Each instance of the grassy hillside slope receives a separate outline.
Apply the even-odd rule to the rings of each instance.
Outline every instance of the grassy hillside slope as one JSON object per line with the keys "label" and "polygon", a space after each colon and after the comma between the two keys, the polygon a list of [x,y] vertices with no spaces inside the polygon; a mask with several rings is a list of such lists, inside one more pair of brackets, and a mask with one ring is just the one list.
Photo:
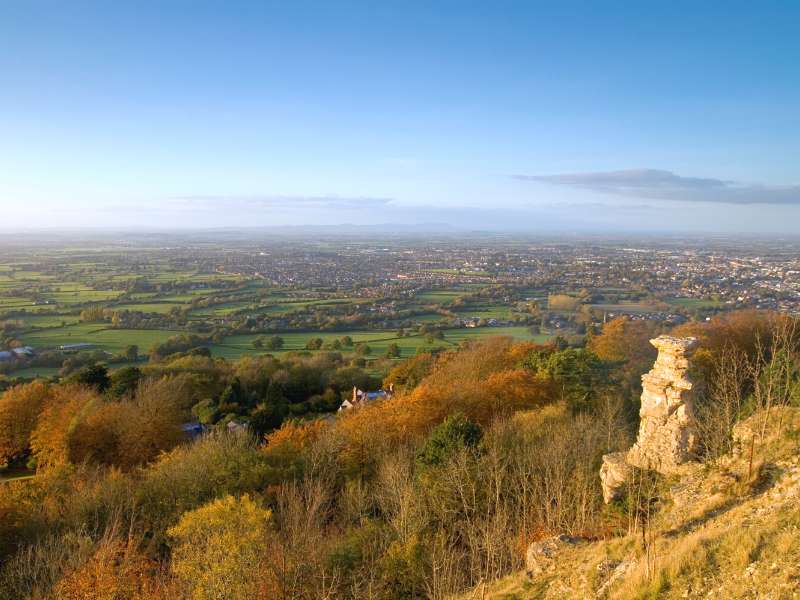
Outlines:
{"label": "grassy hillside slope", "polygon": [[682,475],[666,482],[665,492],[659,500],[659,508],[644,535],[640,529],[625,536],[597,541],[572,539],[558,545],[553,557],[540,560],[541,572],[535,575],[519,573],[493,584],[479,586],[461,600],[504,600],[584,598],[635,599],[707,598],[768,598],[776,600],[800,598],[800,409],[773,411],[769,418],[774,433],[755,443],[752,469],[750,458],[750,441],[753,431],[759,432],[765,415],[756,415],[736,427],[742,448],[736,455],[726,456],[713,465],[693,465]]}

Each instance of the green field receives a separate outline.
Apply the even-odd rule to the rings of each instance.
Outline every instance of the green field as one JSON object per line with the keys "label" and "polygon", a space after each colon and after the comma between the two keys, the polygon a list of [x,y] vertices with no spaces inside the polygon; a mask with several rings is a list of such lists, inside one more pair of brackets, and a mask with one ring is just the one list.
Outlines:
{"label": "green field", "polygon": [[[549,334],[532,335],[527,327],[484,327],[449,329],[444,331],[444,340],[439,340],[429,343],[424,336],[417,334],[398,338],[395,331],[360,331],[329,333],[285,333],[277,334],[284,339],[284,347],[279,351],[253,349],[253,341],[260,337],[269,337],[260,335],[239,335],[226,338],[223,343],[211,345],[212,355],[229,359],[236,359],[246,354],[271,354],[278,355],[296,351],[304,351],[309,340],[319,338],[326,342],[332,342],[348,334],[353,340],[354,344],[365,343],[370,347],[372,353],[365,358],[378,358],[384,356],[389,346],[394,342],[399,346],[402,358],[413,356],[421,348],[451,347],[459,344],[463,341],[493,336],[507,336],[522,341],[534,341],[542,344],[554,336]],[[346,352],[353,349],[343,348],[339,351]]]}
{"label": "green field", "polygon": [[462,318],[469,318],[474,317],[487,319],[494,318],[500,320],[509,320],[512,316],[512,312],[510,307],[497,304],[469,304],[469,305],[459,308],[457,312],[458,316]]}
{"label": "green field", "polygon": [[658,308],[649,303],[641,302],[622,302],[614,304],[595,304],[591,307],[600,310],[615,312],[627,312],[632,313],[651,312],[658,311]]}
{"label": "green field", "polygon": [[46,314],[44,315],[27,315],[18,319],[23,322],[25,327],[47,328],[56,327],[60,327],[64,325],[71,325],[79,322],[79,316],[75,315]]}
{"label": "green field", "polygon": [[[413,356],[419,347],[428,345],[424,337],[417,335],[399,338],[395,331],[352,331],[350,332],[322,333],[311,332],[305,333],[282,333],[278,334],[284,341],[284,346],[280,351],[258,350],[254,349],[252,344],[255,339],[269,336],[255,335],[242,335],[227,337],[222,344],[216,344],[211,347],[213,355],[230,359],[234,359],[246,354],[283,354],[288,352],[305,350],[308,341],[315,338],[320,338],[327,343],[339,339],[345,335],[349,335],[353,340],[354,344],[365,343],[371,348],[371,354],[366,358],[374,358],[384,355],[390,344],[395,343],[400,347],[402,357]],[[342,353],[353,349],[343,348]]]}
{"label": "green field", "polygon": [[58,375],[61,369],[54,367],[29,367],[31,368],[20,369],[13,372],[10,376],[15,378],[18,377],[27,379],[30,378],[50,378]]}
{"label": "green field", "polygon": [[[528,293],[546,297],[550,290],[520,287],[505,300],[495,300],[490,287],[492,282],[462,281],[447,287],[409,287],[397,293],[353,286],[288,284],[280,286],[264,277],[223,273],[227,253],[195,260],[195,251],[177,258],[169,248],[132,257],[126,249],[110,255],[97,248],[77,247],[17,260],[8,257],[0,267],[0,322],[5,321],[5,347],[20,343],[40,352],[71,344],[92,344],[91,349],[117,355],[133,344],[145,355],[152,346],[184,332],[222,340],[210,346],[213,356],[235,359],[248,354],[265,354],[269,351],[252,347],[256,337],[268,337],[275,326],[288,331],[279,332],[286,344],[278,354],[304,350],[309,339],[320,337],[327,343],[349,334],[355,342],[370,345],[369,360],[384,357],[390,344],[398,344],[403,359],[412,356],[422,349],[453,348],[465,340],[505,334],[519,340],[545,341],[550,335],[531,336],[527,326],[466,328],[450,328],[454,319],[482,318],[510,322],[521,315],[515,309]],[[56,376],[60,368],[29,368],[23,360],[8,377]],[[431,274],[478,277],[488,274],[443,266],[427,270]],[[432,325],[443,328],[444,339],[431,341],[415,326]],[[173,312],[177,307],[188,312],[188,321]],[[83,323],[81,315],[101,322]],[[396,336],[401,327],[410,335]],[[446,315],[434,312],[438,305]],[[395,310],[385,310],[390,301]]]}
{"label": "green field", "polygon": [[181,332],[168,330],[126,329],[114,329],[105,327],[101,324],[77,324],[69,326],[31,332],[22,336],[22,342],[35,348],[52,348],[67,344],[88,343],[94,344],[97,349],[113,353],[120,353],[129,345],[138,345],[141,352],[146,352],[153,344],[162,342]]}
{"label": "green field", "polygon": [[720,302],[713,300],[695,298],[675,297],[664,300],[667,302],[667,303],[687,309],[693,309],[716,308],[722,306]]}
{"label": "green field", "polygon": [[507,336],[520,341],[532,341],[538,343],[545,343],[554,337],[554,335],[548,334],[544,334],[532,335],[528,327],[487,327],[455,329],[447,330],[445,334],[445,340],[454,344],[458,344],[465,340],[478,339],[482,337],[497,336]]}
{"label": "green field", "polygon": [[114,305],[114,310],[123,310],[138,311],[146,313],[167,313],[174,308],[183,308],[189,306],[179,302],[165,301],[164,302],[134,303]]}
{"label": "green field", "polygon": [[466,294],[466,292],[455,290],[434,290],[432,291],[427,291],[416,295],[415,300],[420,303],[437,304],[447,304],[460,297]]}

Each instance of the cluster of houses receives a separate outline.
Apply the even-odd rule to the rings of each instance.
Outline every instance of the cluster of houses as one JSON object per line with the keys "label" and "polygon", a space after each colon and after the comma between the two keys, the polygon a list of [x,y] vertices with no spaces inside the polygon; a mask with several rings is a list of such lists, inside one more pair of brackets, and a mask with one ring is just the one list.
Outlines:
{"label": "cluster of houses", "polygon": [[483,326],[496,327],[504,324],[494,318],[485,319],[480,317],[468,317],[464,318],[456,318],[450,324],[455,327],[460,327],[475,328]]}

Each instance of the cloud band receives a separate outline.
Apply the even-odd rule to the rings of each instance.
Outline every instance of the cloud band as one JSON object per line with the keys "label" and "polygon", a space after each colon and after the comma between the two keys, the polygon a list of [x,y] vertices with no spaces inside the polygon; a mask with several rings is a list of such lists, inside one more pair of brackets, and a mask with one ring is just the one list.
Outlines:
{"label": "cloud band", "polygon": [[669,171],[652,169],[627,170],[547,175],[514,175],[515,179],[553,185],[573,187],[601,193],[640,198],[686,202],[702,202],[744,205],[753,204],[800,205],[800,186],[771,186],[756,184],[747,184],[722,179],[689,177],[681,176]]}

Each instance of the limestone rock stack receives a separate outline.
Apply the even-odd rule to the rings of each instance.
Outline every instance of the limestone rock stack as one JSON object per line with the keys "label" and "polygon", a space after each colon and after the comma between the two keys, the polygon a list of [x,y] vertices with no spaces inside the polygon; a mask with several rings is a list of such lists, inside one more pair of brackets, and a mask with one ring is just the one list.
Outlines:
{"label": "limestone rock stack", "polygon": [[600,473],[605,501],[608,502],[619,495],[624,485],[630,466],[657,471],[669,475],[694,457],[697,445],[696,425],[693,412],[693,385],[688,373],[690,356],[696,345],[696,338],[680,338],[663,335],[650,341],[659,351],[653,369],[642,377],[643,391],[641,398],[640,425],[636,444],[626,453],[616,453],[604,456]]}
{"label": "limestone rock stack", "polygon": [[663,335],[650,341],[659,351],[653,370],[642,376],[643,392],[641,397],[640,424],[637,440],[628,453],[627,462],[639,468],[655,470],[665,474],[672,472],[680,465],[692,459],[695,453],[697,444],[696,426],[693,411],[693,385],[688,375],[690,353],[696,345],[695,338],[679,338]]}

